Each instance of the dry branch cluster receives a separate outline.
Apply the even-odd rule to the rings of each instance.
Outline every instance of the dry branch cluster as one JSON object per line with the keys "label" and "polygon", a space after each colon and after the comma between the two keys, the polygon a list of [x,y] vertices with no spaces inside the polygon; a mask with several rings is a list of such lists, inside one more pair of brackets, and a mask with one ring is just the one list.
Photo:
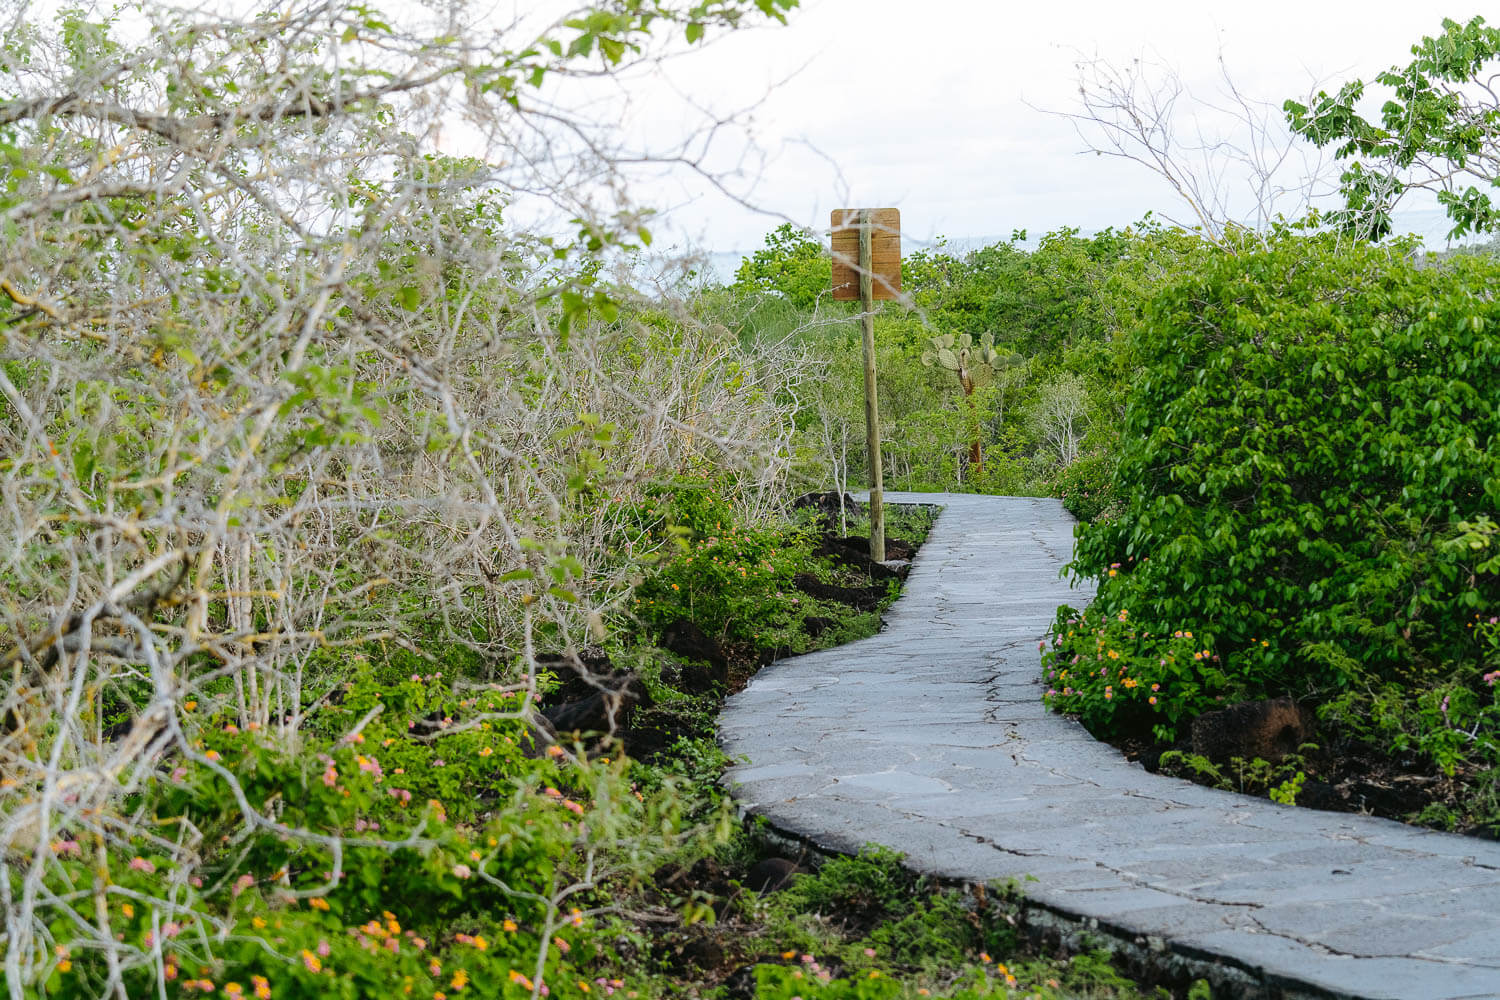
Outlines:
{"label": "dry branch cluster", "polygon": [[[122,967],[160,959],[118,941],[86,886],[70,897],[48,890],[49,844],[63,836],[98,852],[149,838],[189,876],[202,848],[195,831],[120,812],[120,802],[147,776],[184,759],[205,763],[193,722],[215,711],[294,747],[306,712],[339,687],[339,652],[379,640],[421,651],[437,641],[462,643],[486,659],[495,685],[528,684],[537,628],[562,647],[616,621],[645,551],[621,558],[619,512],[650,481],[733,471],[767,504],[779,486],[790,428],[786,406],[809,367],[792,351],[745,352],[726,329],[697,324],[684,311],[603,285],[597,260],[638,237],[630,205],[597,201],[616,169],[599,135],[530,96],[546,74],[606,71],[631,61],[632,4],[604,5],[625,20],[598,29],[600,60],[546,42],[563,31],[501,47],[455,6],[421,27],[389,26],[364,8],[331,1],[241,20],[158,12],[110,31],[75,12],[57,26],[29,22],[25,4],[8,20],[0,53],[0,152],[11,168],[0,189],[0,666],[0,858],[6,980],[14,996],[49,957],[49,927],[61,919]],[[576,223],[568,238],[515,231],[505,216],[514,199],[541,196]],[[492,144],[483,158],[440,158],[424,137],[461,121]],[[240,797],[244,829],[268,827],[277,817]],[[175,886],[164,882],[159,904],[170,913]]]}

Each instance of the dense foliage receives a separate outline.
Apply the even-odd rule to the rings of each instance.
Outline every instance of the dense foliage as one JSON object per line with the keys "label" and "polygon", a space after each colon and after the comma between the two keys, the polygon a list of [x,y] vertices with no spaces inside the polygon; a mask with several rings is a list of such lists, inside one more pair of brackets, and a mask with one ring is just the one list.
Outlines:
{"label": "dense foliage", "polygon": [[1483,674],[1495,667],[1475,628],[1476,616],[1489,617],[1500,595],[1491,534],[1474,532],[1500,504],[1500,314],[1489,292],[1500,276],[1493,260],[1466,257],[1440,268],[1423,268],[1401,251],[1314,237],[1281,239],[1265,249],[1213,255],[1160,290],[1134,334],[1134,352],[1145,368],[1131,393],[1114,487],[1125,501],[1119,516],[1080,528],[1074,573],[1099,579],[1098,596],[1087,612],[1061,611],[1048,658],[1053,704],[1105,728],[1155,724],[1171,736],[1181,721],[1222,699],[1286,693],[1323,700],[1342,692],[1395,685],[1414,694],[1452,681],[1488,704],[1492,696]]}
{"label": "dense foliage", "polygon": [[[878,307],[875,336],[887,488],[917,490],[950,490],[1059,495],[1090,517],[1096,510],[1076,481],[1106,478],[1133,365],[1125,336],[1153,287],[1203,248],[1192,236],[1163,228],[1149,218],[1137,227],[1082,236],[1073,228],[1047,234],[1030,249],[1021,244],[1027,234],[960,254],[943,245],[909,252],[903,262],[904,301]],[[814,483],[858,487],[865,479],[861,354],[852,304],[834,303],[816,293],[830,280],[828,251],[806,235],[782,226],[744,263],[725,294],[704,296],[699,306],[753,342],[802,344],[824,375],[796,397],[800,470]],[[1087,458],[1089,471],[1072,473],[1069,467]]]}

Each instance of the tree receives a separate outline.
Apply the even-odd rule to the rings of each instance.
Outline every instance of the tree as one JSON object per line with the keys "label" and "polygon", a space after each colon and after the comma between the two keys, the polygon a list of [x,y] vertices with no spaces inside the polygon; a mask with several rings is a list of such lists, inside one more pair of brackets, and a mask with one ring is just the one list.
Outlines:
{"label": "tree", "polygon": [[1285,127],[1275,106],[1246,94],[1236,83],[1221,52],[1219,59],[1219,93],[1209,97],[1192,92],[1175,69],[1135,58],[1122,67],[1100,58],[1080,59],[1077,65],[1080,110],[1056,113],[1070,119],[1090,151],[1142,165],[1165,181],[1189,213],[1179,218],[1163,214],[1169,222],[1198,233],[1224,250],[1237,251],[1241,231],[1266,232],[1286,219],[1304,216],[1320,192],[1323,164]]}
{"label": "tree", "polygon": [[1464,24],[1445,18],[1441,35],[1425,37],[1410,49],[1415,58],[1404,67],[1394,66],[1374,78],[1394,93],[1382,104],[1378,122],[1367,119],[1355,109],[1366,96],[1366,84],[1358,79],[1344,84],[1333,96],[1322,90],[1307,103],[1289,100],[1283,106],[1292,130],[1321,147],[1336,143],[1334,157],[1347,163],[1339,184],[1345,207],[1330,216],[1335,223],[1359,236],[1377,239],[1391,232],[1391,213],[1404,195],[1413,190],[1433,191],[1453,224],[1449,239],[1500,229],[1500,213],[1489,191],[1500,185],[1500,101],[1485,75],[1500,57],[1500,29],[1488,27],[1478,15]]}
{"label": "tree", "polygon": [[1034,436],[1052,453],[1056,455],[1060,465],[1065,468],[1078,459],[1082,440],[1087,429],[1089,396],[1086,381],[1077,374],[1064,372],[1041,386],[1028,411],[1028,424]]}
{"label": "tree", "polygon": [[828,250],[806,232],[788,223],[784,223],[766,236],[765,245],[743,260],[735,273],[734,290],[744,293],[773,294],[785,297],[795,308],[812,311],[828,293],[831,279],[831,264]]}

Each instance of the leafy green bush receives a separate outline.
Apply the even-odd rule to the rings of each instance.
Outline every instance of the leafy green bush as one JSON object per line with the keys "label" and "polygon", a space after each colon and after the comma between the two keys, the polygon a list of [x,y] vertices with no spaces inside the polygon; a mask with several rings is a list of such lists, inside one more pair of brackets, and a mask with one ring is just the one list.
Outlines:
{"label": "leafy green bush", "polygon": [[1082,457],[1057,472],[1051,485],[1053,491],[1063,502],[1065,508],[1080,521],[1091,522],[1117,515],[1123,504],[1123,495],[1119,484],[1114,478],[1115,457],[1111,454],[1094,453]]}
{"label": "leafy green bush", "polygon": [[[1425,270],[1397,251],[1338,242],[1330,237],[1288,237],[1269,246],[1207,256],[1153,298],[1131,348],[1146,366],[1129,399],[1114,487],[1126,498],[1120,517],[1078,527],[1074,574],[1099,579],[1094,622],[1107,622],[1126,611],[1132,628],[1159,636],[1192,631],[1212,655],[1191,664],[1203,693],[1223,685],[1231,695],[1325,692],[1361,682],[1426,686],[1434,675],[1457,670],[1468,687],[1480,687],[1481,641],[1467,625],[1500,603],[1500,579],[1484,548],[1452,544],[1464,523],[1500,508],[1500,308],[1490,292],[1500,281],[1500,265],[1475,258]],[[1073,629],[1064,614],[1053,632],[1057,660],[1094,657],[1099,637],[1093,628]],[[1145,677],[1163,658],[1156,646],[1129,651],[1128,675]]]}
{"label": "leafy green bush", "polygon": [[[1139,627],[1125,607],[1109,616],[1096,603],[1080,613],[1067,606],[1060,609],[1050,645],[1043,643],[1043,664],[1048,687],[1043,699],[1055,710],[1076,715],[1091,731],[1140,735],[1151,731],[1160,741],[1173,742],[1191,719],[1221,701],[1230,684],[1208,639],[1186,628],[1159,633]],[[1118,577],[1118,566],[1106,571]]]}
{"label": "leafy green bush", "polygon": [[751,527],[738,523],[738,515],[725,496],[714,488],[681,485],[659,491],[634,514],[643,534],[675,540],[675,547],[659,570],[637,588],[633,608],[642,621],[657,629],[683,618],[694,621],[709,634],[735,641],[759,642],[767,638],[788,635],[799,621],[803,599],[792,585],[793,576],[805,568],[808,556],[804,539],[784,524]]}

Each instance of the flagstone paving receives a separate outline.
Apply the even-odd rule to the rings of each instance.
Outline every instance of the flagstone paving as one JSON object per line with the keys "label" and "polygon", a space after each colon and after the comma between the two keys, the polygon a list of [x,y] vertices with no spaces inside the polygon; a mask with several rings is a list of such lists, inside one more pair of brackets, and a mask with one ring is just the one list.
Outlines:
{"label": "flagstone paving", "polygon": [[846,646],[777,662],[729,701],[720,719],[721,743],[738,764],[726,777],[743,808],[821,849],[851,853],[870,843],[901,851],[913,869],[964,881],[1027,879],[1021,888],[1038,911],[1065,925],[1093,926],[1167,966],[1206,970],[1244,995],[1423,999],[1500,997],[1500,845],[1368,817],[1287,807],[1149,773],[1040,704],[1038,644],[1060,603],[1082,606],[1091,595],[1058,577],[1072,547],[1072,521],[1057,500],[939,494],[887,494],[887,501],[945,505],[881,634]]}

